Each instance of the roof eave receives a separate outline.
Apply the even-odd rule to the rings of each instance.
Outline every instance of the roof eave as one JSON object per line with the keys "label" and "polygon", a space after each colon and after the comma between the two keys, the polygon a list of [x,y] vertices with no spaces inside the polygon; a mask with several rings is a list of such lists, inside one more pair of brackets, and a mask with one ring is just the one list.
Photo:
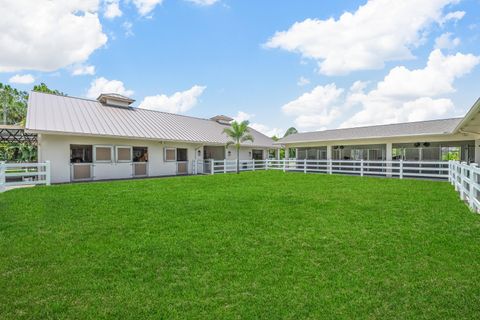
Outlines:
{"label": "roof eave", "polygon": [[304,143],[325,142],[348,141],[353,140],[351,141],[366,140],[384,139],[395,138],[410,138],[414,137],[435,136],[445,136],[454,135],[456,132],[447,132],[445,133],[429,133],[421,134],[403,135],[381,136],[366,137],[350,138],[344,139],[312,140],[285,141],[274,142],[274,144],[281,144],[283,145],[299,143]]}
{"label": "roof eave", "polygon": [[[59,131],[41,130],[25,128],[25,132],[30,133],[41,134],[64,135],[80,136],[95,137],[105,138],[120,139],[143,140],[149,141],[168,142],[173,142],[186,143],[207,145],[218,146],[224,146],[227,144],[218,142],[211,141],[181,140],[177,139],[155,138],[142,137],[130,136],[124,136],[106,135],[94,134],[82,133]],[[258,144],[260,145],[250,144],[245,144],[241,147],[247,147],[270,148],[280,148],[273,145],[266,145]]]}
{"label": "roof eave", "polygon": [[453,131],[455,133],[460,132],[463,126],[464,127],[470,120],[471,122],[472,118],[480,112],[480,97],[474,104],[463,118],[462,121],[460,121]]}

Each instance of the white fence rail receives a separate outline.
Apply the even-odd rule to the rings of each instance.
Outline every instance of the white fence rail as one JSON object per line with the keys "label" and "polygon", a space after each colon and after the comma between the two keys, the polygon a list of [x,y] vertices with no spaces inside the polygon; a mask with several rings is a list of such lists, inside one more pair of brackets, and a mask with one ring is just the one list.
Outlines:
{"label": "white fence rail", "polygon": [[479,213],[480,211],[480,169],[477,164],[468,164],[464,162],[450,161],[449,164],[449,180],[459,194],[461,199],[467,203],[472,211]]}
{"label": "white fence rail", "polygon": [[48,161],[42,163],[10,163],[0,162],[0,192],[5,191],[7,187],[27,185],[38,185],[42,184],[46,185],[50,185],[50,162]]}
{"label": "white fence rail", "polygon": [[[269,160],[244,160],[240,161],[240,171],[271,170],[280,170],[286,172],[320,173],[333,174],[344,174],[364,176],[379,176],[403,178],[411,177],[435,179],[449,179],[449,163],[444,161],[367,161],[361,160],[359,161],[353,160]],[[209,173],[211,174],[236,172],[236,160],[211,160]]]}

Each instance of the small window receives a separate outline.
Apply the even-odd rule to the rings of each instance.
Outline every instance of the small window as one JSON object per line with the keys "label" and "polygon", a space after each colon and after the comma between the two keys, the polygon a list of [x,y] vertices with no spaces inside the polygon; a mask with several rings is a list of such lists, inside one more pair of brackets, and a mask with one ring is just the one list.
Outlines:
{"label": "small window", "polygon": [[146,147],[133,147],[133,162],[148,162],[148,148]]}
{"label": "small window", "polygon": [[183,148],[177,148],[177,161],[188,161],[187,154],[188,154],[188,150]]}
{"label": "small window", "polygon": [[165,148],[165,153],[164,151],[165,156],[164,157],[165,161],[169,162],[172,161],[176,161],[176,149],[174,148]]}
{"label": "small window", "polygon": [[117,162],[131,162],[132,160],[132,147],[126,146],[117,146],[116,149],[117,154],[116,155]]}
{"label": "small window", "polygon": [[111,146],[95,146],[94,149],[94,154],[95,162],[112,162],[113,155],[113,147]]}
{"label": "small window", "polygon": [[70,153],[71,163],[91,163],[93,158],[92,155],[92,145],[70,145]]}
{"label": "small window", "polygon": [[263,150],[252,150],[252,159],[255,160],[263,160]]}

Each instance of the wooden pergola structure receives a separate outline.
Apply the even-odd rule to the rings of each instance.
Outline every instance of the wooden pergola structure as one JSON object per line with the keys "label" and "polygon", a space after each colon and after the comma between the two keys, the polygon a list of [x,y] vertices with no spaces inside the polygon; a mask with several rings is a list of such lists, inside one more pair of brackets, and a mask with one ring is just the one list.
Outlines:
{"label": "wooden pergola structure", "polygon": [[34,134],[25,132],[25,128],[21,126],[13,125],[0,125],[0,143],[27,143],[33,145],[37,145],[38,141],[37,138],[37,134]]}

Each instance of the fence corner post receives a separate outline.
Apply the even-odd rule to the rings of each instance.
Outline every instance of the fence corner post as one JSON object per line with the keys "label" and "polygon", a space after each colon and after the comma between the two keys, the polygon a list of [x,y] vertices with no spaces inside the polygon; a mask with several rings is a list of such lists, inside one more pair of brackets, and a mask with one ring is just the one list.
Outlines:
{"label": "fence corner post", "polygon": [[400,159],[399,162],[399,178],[402,179],[403,179],[403,159]]}
{"label": "fence corner post", "polygon": [[4,161],[0,161],[0,193],[5,191],[6,175],[6,166]]}
{"label": "fence corner post", "polygon": [[46,161],[45,162],[45,167],[46,181],[46,185],[49,186],[51,185],[51,165],[49,160],[48,160]]}

